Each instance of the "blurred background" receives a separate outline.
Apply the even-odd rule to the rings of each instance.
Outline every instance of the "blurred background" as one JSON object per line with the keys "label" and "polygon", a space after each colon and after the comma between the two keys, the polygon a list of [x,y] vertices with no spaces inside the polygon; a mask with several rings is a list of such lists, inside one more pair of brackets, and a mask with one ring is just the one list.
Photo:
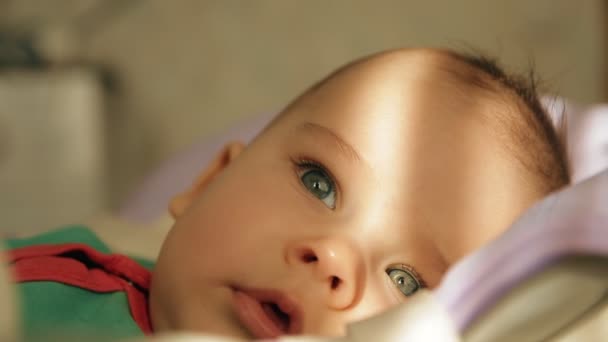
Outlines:
{"label": "blurred background", "polygon": [[0,0],[0,225],[14,229],[46,228],[80,220],[102,211],[117,210],[150,172],[176,153],[203,139],[219,135],[229,127],[262,114],[275,112],[306,87],[340,65],[373,52],[402,46],[431,46],[478,50],[499,58],[508,69],[525,71],[532,64],[552,92],[578,103],[594,103],[608,100],[608,4],[604,0],[467,1],[343,0],[326,1],[242,0]]}

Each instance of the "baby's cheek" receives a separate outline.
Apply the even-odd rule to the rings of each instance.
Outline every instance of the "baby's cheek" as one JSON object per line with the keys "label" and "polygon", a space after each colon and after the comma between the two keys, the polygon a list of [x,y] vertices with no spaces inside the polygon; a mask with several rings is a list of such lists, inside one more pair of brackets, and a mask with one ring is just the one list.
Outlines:
{"label": "baby's cheek", "polygon": [[347,323],[350,323],[366,319],[379,314],[399,304],[404,299],[398,297],[397,291],[391,291],[388,282],[383,279],[381,280],[368,283],[364,292],[363,296],[358,304],[349,312]]}

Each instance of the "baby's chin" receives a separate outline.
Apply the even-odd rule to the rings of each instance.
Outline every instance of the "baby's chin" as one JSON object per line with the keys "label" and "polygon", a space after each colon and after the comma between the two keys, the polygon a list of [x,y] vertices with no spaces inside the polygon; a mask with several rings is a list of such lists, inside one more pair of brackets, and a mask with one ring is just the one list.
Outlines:
{"label": "baby's chin", "polygon": [[202,321],[192,322],[192,324],[177,330],[180,331],[185,331],[194,332],[198,334],[211,335],[216,335],[226,337],[249,340],[254,338],[242,327],[222,317],[214,316],[216,317],[201,318]]}
{"label": "baby's chin", "polygon": [[192,333],[198,335],[213,335],[225,337],[249,340],[253,338],[248,332],[229,317],[220,317],[226,315],[219,315],[208,312],[200,312],[195,319],[195,317],[191,317],[186,321],[180,322],[176,322],[175,325],[166,327],[155,331],[154,335],[162,335],[172,333]]}

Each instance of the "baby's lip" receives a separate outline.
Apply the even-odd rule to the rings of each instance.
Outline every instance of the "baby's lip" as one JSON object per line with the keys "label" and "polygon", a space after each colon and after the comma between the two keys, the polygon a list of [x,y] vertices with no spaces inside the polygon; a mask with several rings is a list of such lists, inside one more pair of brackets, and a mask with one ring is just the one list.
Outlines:
{"label": "baby's lip", "polygon": [[255,338],[261,339],[274,338],[284,335],[296,335],[301,333],[302,327],[302,312],[299,306],[295,300],[281,291],[273,289],[257,289],[251,288],[233,287],[233,306],[236,314],[240,321]]}

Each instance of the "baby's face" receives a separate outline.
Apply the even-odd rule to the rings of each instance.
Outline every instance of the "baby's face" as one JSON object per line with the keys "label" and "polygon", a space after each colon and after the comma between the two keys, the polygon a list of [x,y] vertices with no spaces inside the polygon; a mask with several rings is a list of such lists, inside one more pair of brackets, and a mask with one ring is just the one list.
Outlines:
{"label": "baby's face", "polygon": [[330,335],[343,334],[346,323],[359,320],[405,302],[422,286],[434,288],[454,262],[502,232],[536,198],[524,192],[520,175],[476,114],[492,108],[445,86],[427,52],[400,52],[374,58],[334,77],[295,106],[239,154],[238,146],[225,153],[190,192],[175,199],[172,210],[177,220],[164,245],[154,273],[151,300],[152,319],[156,330],[193,330],[234,336],[263,338],[284,334]]}

